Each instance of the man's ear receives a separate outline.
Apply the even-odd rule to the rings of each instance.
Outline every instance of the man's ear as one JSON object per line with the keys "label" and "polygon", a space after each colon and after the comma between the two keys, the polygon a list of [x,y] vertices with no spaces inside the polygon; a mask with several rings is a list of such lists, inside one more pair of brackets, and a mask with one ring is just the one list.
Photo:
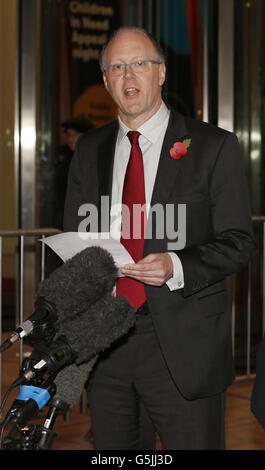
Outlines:
{"label": "man's ear", "polygon": [[159,65],[159,84],[161,87],[164,83],[166,78],[166,65],[163,63]]}
{"label": "man's ear", "polygon": [[106,74],[104,72],[103,74],[103,79],[104,85],[107,91],[109,92],[107,80]]}

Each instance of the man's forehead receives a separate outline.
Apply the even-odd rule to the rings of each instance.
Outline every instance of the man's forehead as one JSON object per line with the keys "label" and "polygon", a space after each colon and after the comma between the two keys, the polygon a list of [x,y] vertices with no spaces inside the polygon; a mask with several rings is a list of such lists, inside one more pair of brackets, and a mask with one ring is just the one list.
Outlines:
{"label": "man's forehead", "polygon": [[151,54],[154,50],[153,45],[149,38],[143,32],[129,31],[125,31],[117,34],[112,40],[109,44],[106,51],[106,55],[109,56],[121,54],[126,54],[130,53],[132,55],[136,52],[136,56],[141,50],[145,51],[149,51]]}

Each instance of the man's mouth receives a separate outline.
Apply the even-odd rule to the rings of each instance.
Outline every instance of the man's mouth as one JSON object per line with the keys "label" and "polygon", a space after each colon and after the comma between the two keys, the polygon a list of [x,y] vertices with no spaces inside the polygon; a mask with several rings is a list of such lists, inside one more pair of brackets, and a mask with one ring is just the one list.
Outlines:
{"label": "man's mouth", "polygon": [[126,88],[124,91],[125,95],[128,96],[132,96],[136,95],[139,91],[137,88],[133,87],[128,87],[130,88]]}

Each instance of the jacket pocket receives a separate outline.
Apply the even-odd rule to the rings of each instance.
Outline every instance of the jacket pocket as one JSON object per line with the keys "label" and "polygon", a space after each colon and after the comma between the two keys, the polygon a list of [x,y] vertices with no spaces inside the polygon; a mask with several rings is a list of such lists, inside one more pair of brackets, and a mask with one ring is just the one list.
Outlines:
{"label": "jacket pocket", "polygon": [[197,297],[197,306],[202,314],[206,317],[212,316],[220,314],[227,312],[229,304],[228,292],[226,289],[222,289],[215,292],[211,292],[207,294]]}

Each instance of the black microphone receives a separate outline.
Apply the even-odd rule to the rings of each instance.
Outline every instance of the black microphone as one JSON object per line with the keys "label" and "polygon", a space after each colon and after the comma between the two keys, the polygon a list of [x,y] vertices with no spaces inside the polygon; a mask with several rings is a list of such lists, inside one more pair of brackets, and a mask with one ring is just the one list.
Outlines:
{"label": "black microphone", "polygon": [[37,376],[43,376],[45,372],[49,374],[46,380],[47,383],[51,382],[52,378],[56,376],[58,372],[68,365],[73,363],[75,361],[76,355],[66,338],[63,336],[59,336],[58,338],[49,344],[45,342],[39,344],[33,351],[32,355],[26,363],[26,370],[22,370],[21,374],[12,385],[13,388],[26,382],[30,382]]}
{"label": "black microphone", "polygon": [[19,394],[12,404],[5,418],[1,424],[3,428],[12,421],[12,422],[25,425],[29,419],[33,419],[37,416],[39,411],[50,399],[54,394],[57,389],[54,383],[45,388],[28,385],[22,385]]}
{"label": "black microphone", "polygon": [[16,342],[31,334],[38,323],[41,322],[51,323],[56,321],[57,317],[56,307],[53,303],[48,301],[42,297],[38,297],[35,303],[35,309],[33,313],[22,323],[0,347],[0,352],[3,352],[10,347]]}

